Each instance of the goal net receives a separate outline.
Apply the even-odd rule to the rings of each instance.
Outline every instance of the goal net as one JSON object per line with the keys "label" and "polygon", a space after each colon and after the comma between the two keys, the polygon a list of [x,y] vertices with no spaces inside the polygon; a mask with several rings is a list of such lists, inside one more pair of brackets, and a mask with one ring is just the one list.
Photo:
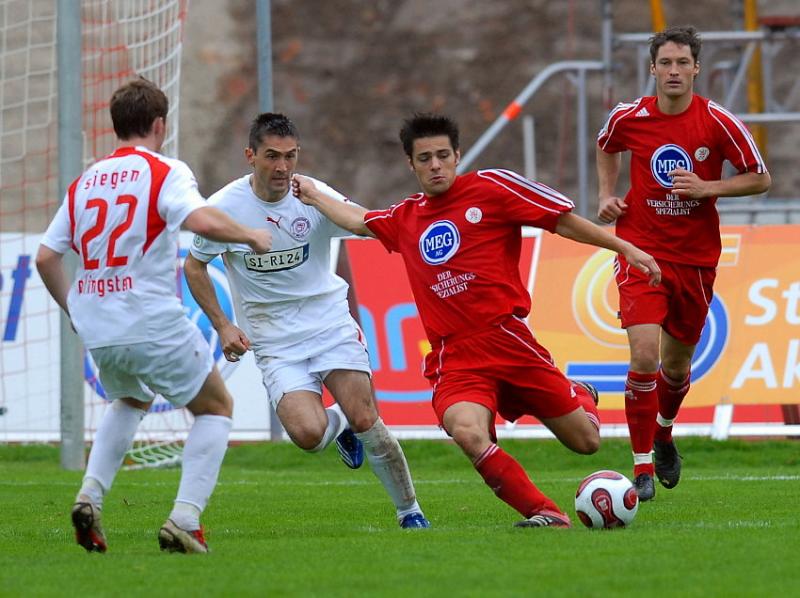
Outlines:
{"label": "goal net", "polygon": [[[33,263],[40,238],[61,200],[58,188],[58,128],[56,0],[0,0],[0,335],[0,441],[58,441],[60,434],[59,359],[59,314],[36,273]],[[138,74],[156,83],[169,97],[168,134],[162,153],[177,156],[180,68],[183,28],[189,0],[75,0],[81,11],[82,40],[83,162],[87,165],[113,151],[115,140],[107,103],[114,89]],[[182,409],[174,412],[159,399],[140,427],[139,440],[130,456],[137,463],[173,461],[179,453],[177,441],[188,426]],[[90,439],[107,404],[89,358],[85,365],[86,384],[86,436]]]}

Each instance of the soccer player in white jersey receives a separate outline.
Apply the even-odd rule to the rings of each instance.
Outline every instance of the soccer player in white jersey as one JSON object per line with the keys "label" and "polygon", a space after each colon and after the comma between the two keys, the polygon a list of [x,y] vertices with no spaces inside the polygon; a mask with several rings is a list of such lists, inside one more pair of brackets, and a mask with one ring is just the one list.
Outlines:
{"label": "soccer player in white jersey", "polygon": [[[253,171],[229,184],[209,198],[209,202],[239,222],[269,226],[274,243],[270,253],[255,253],[242,243],[216,243],[201,235],[196,236],[184,268],[191,291],[217,331],[226,358],[234,362],[252,346],[269,399],[293,443],[309,452],[319,452],[335,440],[343,460],[350,468],[360,467],[365,452],[367,460],[395,504],[398,522],[402,528],[426,528],[430,525],[420,509],[404,454],[400,446],[379,417],[372,390],[368,357],[361,330],[350,314],[347,298],[348,285],[330,270],[330,239],[350,235],[312,208],[296,201],[290,192],[290,182],[297,163],[299,134],[294,124],[284,115],[264,112],[253,121],[245,155]],[[206,265],[220,253],[225,263],[240,328],[230,321],[220,308]],[[332,408],[323,408],[322,385],[326,386],[337,402]],[[341,201],[345,198],[320,181],[314,182]]]}
{"label": "soccer player in white jersey", "polygon": [[[101,507],[138,427],[157,392],[177,407],[186,407],[195,417],[185,445],[180,485],[173,510],[159,532],[161,550],[195,553],[208,552],[199,518],[215,486],[232,422],[232,401],[215,366],[206,341],[184,313],[176,292],[177,237],[180,226],[217,240],[243,243],[258,254],[270,250],[270,231],[243,226],[204,202],[188,165],[157,153],[164,142],[168,101],[163,91],[142,77],[119,87],[110,98],[110,113],[119,144],[115,152],[91,166],[70,185],[65,198],[43,238],[36,258],[37,268],[49,292],[65,312],[96,363],[106,395],[111,401],[96,432],[84,478],[71,514],[78,544],[88,551],[106,552],[107,544],[101,523]],[[75,279],[70,286],[63,268],[62,255],[71,248],[80,256]]]}

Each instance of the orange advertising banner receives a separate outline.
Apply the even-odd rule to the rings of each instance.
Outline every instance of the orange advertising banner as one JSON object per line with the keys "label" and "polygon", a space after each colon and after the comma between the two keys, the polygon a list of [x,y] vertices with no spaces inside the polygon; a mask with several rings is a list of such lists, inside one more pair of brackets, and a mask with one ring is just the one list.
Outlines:
{"label": "orange advertising banner", "polygon": [[[688,407],[703,407],[725,402],[741,405],[774,405],[800,402],[800,226],[722,227],[723,248],[712,301],[704,330],[693,359],[692,389],[683,404]],[[532,290],[533,308],[529,321],[540,342],[549,349],[561,369],[570,377],[594,383],[603,394],[603,409],[622,409],[624,386],[629,357],[626,335],[617,318],[618,297],[613,275],[614,254],[544,233]]]}

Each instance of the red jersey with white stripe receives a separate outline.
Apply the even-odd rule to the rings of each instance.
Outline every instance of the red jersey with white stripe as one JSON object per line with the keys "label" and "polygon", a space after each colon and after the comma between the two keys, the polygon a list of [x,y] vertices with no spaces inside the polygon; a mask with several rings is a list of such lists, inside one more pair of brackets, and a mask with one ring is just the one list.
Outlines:
{"label": "red jersey with white stripe", "polygon": [[716,197],[694,199],[673,194],[669,171],[679,167],[693,172],[704,180],[720,180],[723,163],[726,159],[740,172],[766,173],[766,167],[750,133],[742,122],[719,104],[695,94],[688,109],[676,116],[660,113],[655,96],[642,97],[631,103],[621,103],[613,110],[598,137],[598,146],[608,154],[631,150],[631,187],[625,198],[628,207],[626,213],[617,220],[616,234],[658,258],[681,264],[705,267],[716,267],[721,249]]}
{"label": "red jersey with white stripe", "polygon": [[72,322],[86,347],[92,348],[158,340],[172,335],[186,315],[177,296],[177,274],[178,229],[190,212],[207,205],[198,191],[195,178],[186,164],[140,147],[123,147],[92,166],[70,185],[64,201],[42,240],[42,244],[60,253],[73,249],[79,256],[76,278],[67,297]]}
{"label": "red jersey with white stripe", "polygon": [[365,223],[387,249],[402,254],[423,326],[434,347],[439,339],[495,325],[510,315],[525,317],[530,312],[531,298],[519,274],[521,247],[521,227],[527,225],[554,231],[560,215],[573,209],[573,204],[569,199],[547,186],[529,180],[510,170],[478,170],[458,177],[447,192],[430,198],[421,193],[410,197],[386,210],[369,211],[365,216]]}

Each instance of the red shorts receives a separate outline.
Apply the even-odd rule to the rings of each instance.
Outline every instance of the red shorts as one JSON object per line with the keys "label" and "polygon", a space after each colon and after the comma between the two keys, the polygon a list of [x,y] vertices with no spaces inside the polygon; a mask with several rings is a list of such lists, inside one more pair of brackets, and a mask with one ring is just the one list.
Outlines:
{"label": "red shorts", "polygon": [[620,316],[623,329],[640,324],[658,324],[670,335],[679,341],[688,345],[696,345],[699,341],[713,295],[713,286],[716,275],[716,268],[684,265],[658,260],[662,273],[661,285],[654,287],[648,286],[648,276],[629,265],[623,256],[618,256],[616,280],[620,298]]}
{"label": "red shorts", "polygon": [[509,317],[499,325],[453,340],[445,339],[425,357],[425,376],[433,386],[433,408],[441,425],[447,409],[453,404],[464,401],[485,405],[494,415],[499,414],[508,421],[515,421],[523,415],[533,415],[539,419],[563,416],[577,409],[579,405],[570,382],[554,364],[549,352],[537,342],[525,321],[515,317]]}

